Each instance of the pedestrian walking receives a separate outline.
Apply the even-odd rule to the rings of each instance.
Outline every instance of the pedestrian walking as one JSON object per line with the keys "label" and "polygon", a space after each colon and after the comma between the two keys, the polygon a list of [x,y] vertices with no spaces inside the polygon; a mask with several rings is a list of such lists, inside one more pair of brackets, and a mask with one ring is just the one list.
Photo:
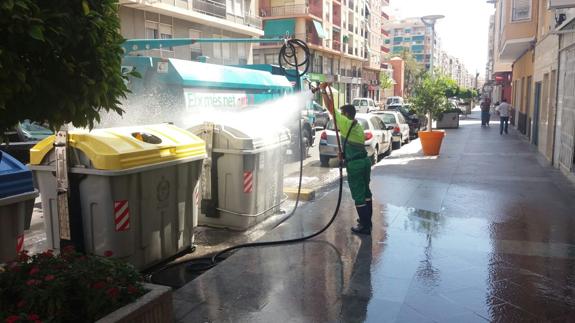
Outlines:
{"label": "pedestrian walking", "polygon": [[504,131],[506,135],[507,133],[508,135],[508,125],[510,113],[510,110],[512,106],[509,104],[505,98],[503,98],[501,104],[499,104],[496,108],[497,113],[499,114],[500,120],[500,135],[502,135]]}
{"label": "pedestrian walking", "polygon": [[482,127],[489,126],[491,99],[487,97],[482,100],[482,101],[480,105],[481,111],[481,125]]}
{"label": "pedestrian walking", "polygon": [[350,228],[353,233],[370,235],[372,226],[371,220],[373,211],[372,202],[372,193],[369,186],[370,181],[371,163],[368,157],[365,147],[365,136],[363,127],[355,118],[356,110],[353,105],[343,105],[341,109],[335,108],[332,100],[325,90],[327,83],[322,83],[322,93],[328,109],[330,113],[336,121],[343,140],[343,148],[349,187],[352,195],[359,218],[357,226]]}

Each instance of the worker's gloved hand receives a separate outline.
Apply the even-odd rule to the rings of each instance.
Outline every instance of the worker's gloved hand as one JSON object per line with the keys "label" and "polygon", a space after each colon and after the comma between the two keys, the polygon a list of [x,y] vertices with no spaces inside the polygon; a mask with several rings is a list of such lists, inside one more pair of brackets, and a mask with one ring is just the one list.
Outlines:
{"label": "worker's gloved hand", "polygon": [[322,82],[319,87],[320,87],[323,99],[324,99],[324,103],[328,110],[332,116],[334,113],[334,104],[333,99],[332,92],[330,88],[331,83],[327,82]]}

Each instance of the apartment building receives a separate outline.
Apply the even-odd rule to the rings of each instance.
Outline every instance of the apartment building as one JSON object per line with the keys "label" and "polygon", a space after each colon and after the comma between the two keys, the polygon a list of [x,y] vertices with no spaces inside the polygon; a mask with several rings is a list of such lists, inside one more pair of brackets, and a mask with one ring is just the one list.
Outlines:
{"label": "apartment building", "polygon": [[[247,38],[263,36],[262,21],[257,15],[257,0],[132,0],[120,0],[120,6],[121,34],[128,39],[138,38],[159,39],[182,38]],[[204,43],[194,45],[143,51],[144,55],[194,60],[203,57],[210,63],[221,64],[242,64],[251,63],[253,48],[252,44],[221,43],[217,44]]]}
{"label": "apartment building", "polygon": [[[391,55],[399,55],[405,50],[410,50],[416,60],[424,65],[426,69],[429,69],[431,56],[433,54],[434,62],[439,62],[441,49],[439,38],[435,33],[433,41],[431,28],[425,26],[419,17],[414,17],[396,21],[390,22],[387,28],[391,37],[384,42],[391,46]],[[432,42],[434,43],[432,54]]]}
{"label": "apartment building", "polygon": [[[556,34],[559,39],[558,56],[559,59],[557,77],[558,81],[557,86],[557,97],[555,119],[554,156],[552,160],[554,166],[558,168],[575,182],[575,0],[549,0],[550,9],[554,11],[555,23],[555,28],[552,29]],[[551,81],[553,74],[552,71],[549,75]],[[552,109],[552,105],[548,105]]]}
{"label": "apartment building", "polygon": [[493,39],[493,70],[492,79],[496,79],[504,73],[511,75],[512,87],[511,99],[513,107],[512,122],[553,166],[560,169],[571,178],[575,179],[575,21],[575,0],[495,0],[495,31]]}
{"label": "apartment building", "polygon": [[365,55],[366,60],[363,65],[362,90],[362,96],[371,98],[377,101],[381,101],[385,95],[380,87],[380,73],[387,73],[391,76],[392,72],[388,69],[388,65],[385,61],[385,56],[381,54],[389,52],[389,47],[384,45],[384,39],[388,39],[389,35],[383,27],[389,22],[389,17],[384,10],[389,6],[389,1],[373,0],[366,3],[368,10],[365,33],[366,45],[367,49]]}
{"label": "apartment building", "polygon": [[[311,51],[312,61],[312,69],[309,74],[310,81],[325,81],[332,82],[339,93],[341,102],[350,102],[352,98],[361,96],[363,87],[363,66],[367,59],[367,41],[365,37],[368,25],[367,20],[370,13],[367,0],[297,0],[290,2],[283,0],[260,0],[259,6],[263,24],[265,37],[294,37],[306,41]],[[256,47],[254,55],[254,63],[277,64],[278,60],[277,54],[280,45],[274,44],[261,44]],[[322,101],[318,95],[317,100]]]}

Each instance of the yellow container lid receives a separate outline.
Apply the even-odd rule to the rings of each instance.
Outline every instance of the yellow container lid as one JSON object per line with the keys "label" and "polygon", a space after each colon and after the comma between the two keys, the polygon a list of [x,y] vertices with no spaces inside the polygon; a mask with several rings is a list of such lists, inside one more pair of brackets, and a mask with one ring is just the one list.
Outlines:
{"label": "yellow container lid", "polygon": [[[70,146],[81,151],[89,158],[94,169],[107,170],[120,170],[194,157],[200,159],[206,157],[205,141],[185,130],[169,124],[97,129],[90,131],[70,131],[69,136]],[[50,136],[35,145],[30,151],[30,165],[41,165],[45,157],[53,148],[54,136]]]}

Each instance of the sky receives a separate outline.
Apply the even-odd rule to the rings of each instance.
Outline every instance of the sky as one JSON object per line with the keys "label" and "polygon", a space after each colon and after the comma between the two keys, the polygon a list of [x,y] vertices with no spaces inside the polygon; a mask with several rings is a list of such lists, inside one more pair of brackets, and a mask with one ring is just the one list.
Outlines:
{"label": "sky", "polygon": [[487,59],[489,16],[494,13],[493,4],[487,4],[485,0],[390,0],[390,7],[383,10],[398,19],[428,15],[445,15],[444,19],[439,20],[436,25],[436,31],[440,37],[443,50],[450,55],[462,59],[470,73],[480,72],[480,76],[484,76]]}

